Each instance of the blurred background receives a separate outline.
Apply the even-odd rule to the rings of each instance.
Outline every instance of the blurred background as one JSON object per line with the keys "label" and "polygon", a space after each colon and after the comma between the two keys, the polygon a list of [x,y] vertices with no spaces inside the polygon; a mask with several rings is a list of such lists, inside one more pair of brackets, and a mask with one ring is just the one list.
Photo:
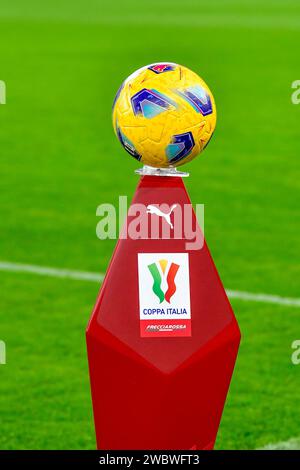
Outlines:
{"label": "blurred background", "polygon": [[132,196],[138,180],[133,170],[140,165],[124,151],[113,134],[111,122],[111,105],[118,86],[134,70],[148,63],[170,61],[185,65],[203,77],[215,95],[218,112],[217,131],[207,150],[184,169],[191,172],[186,184],[193,203],[205,203],[205,229],[207,241],[226,289],[255,294],[260,293],[297,299],[294,303],[232,299],[232,304],[243,334],[241,349],[215,447],[225,449],[252,449],[300,437],[300,407],[297,401],[300,384],[300,368],[291,363],[291,342],[300,338],[299,305],[299,230],[300,146],[299,131],[300,105],[291,104],[292,82],[300,78],[298,45],[300,38],[300,4],[298,0],[158,0],[140,1],[68,0],[1,0],[0,19],[0,79],[6,82],[8,103],[0,106],[0,337],[7,345],[7,365],[0,365],[0,449],[94,449],[95,444],[85,345],[85,329],[101,282],[89,282],[19,271],[15,264],[104,273],[116,241],[99,241],[96,236],[96,207],[104,202],[117,204],[119,195]]}

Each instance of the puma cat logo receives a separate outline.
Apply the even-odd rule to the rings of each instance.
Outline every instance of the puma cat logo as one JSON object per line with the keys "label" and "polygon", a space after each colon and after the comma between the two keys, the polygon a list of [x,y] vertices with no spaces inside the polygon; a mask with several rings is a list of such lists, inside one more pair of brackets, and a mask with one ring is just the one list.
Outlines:
{"label": "puma cat logo", "polygon": [[177,204],[173,204],[171,207],[169,212],[167,213],[162,212],[159,208],[153,205],[148,205],[147,208],[147,213],[154,214],[165,219],[165,220],[171,227],[173,230],[173,225],[170,219],[170,216],[171,214],[177,206]]}

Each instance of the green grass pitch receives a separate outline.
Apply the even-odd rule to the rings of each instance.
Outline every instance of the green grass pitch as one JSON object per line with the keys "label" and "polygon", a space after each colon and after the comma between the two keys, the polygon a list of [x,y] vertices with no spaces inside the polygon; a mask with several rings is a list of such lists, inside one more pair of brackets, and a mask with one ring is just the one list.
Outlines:
{"label": "green grass pitch", "polygon": [[[115,241],[99,241],[96,237],[96,207],[103,202],[116,203],[119,195],[132,196],[138,179],[133,173],[138,164],[125,153],[114,136],[110,116],[113,97],[122,80],[140,66],[157,61],[171,61],[184,64],[203,77],[214,93],[218,111],[217,131],[206,152],[185,168],[192,174],[186,182],[193,203],[205,203],[205,231],[207,241],[224,284],[229,289],[299,297],[299,229],[300,150],[299,129],[300,107],[291,104],[291,82],[300,78],[297,48],[300,38],[300,1],[252,0],[167,0],[144,2],[136,0],[105,2],[100,0],[2,1],[0,12],[0,78],[7,84],[7,104],[0,108],[0,260],[98,272],[105,272]],[[99,287],[96,283],[40,277],[34,275],[0,272],[0,339],[7,343],[7,364],[0,367],[0,449],[95,449],[84,333]],[[297,401],[300,384],[300,369],[290,363],[291,342],[300,337],[299,308],[234,300],[232,304],[243,334],[240,353],[221,424],[216,447],[227,449],[255,448],[299,436],[300,407]]]}

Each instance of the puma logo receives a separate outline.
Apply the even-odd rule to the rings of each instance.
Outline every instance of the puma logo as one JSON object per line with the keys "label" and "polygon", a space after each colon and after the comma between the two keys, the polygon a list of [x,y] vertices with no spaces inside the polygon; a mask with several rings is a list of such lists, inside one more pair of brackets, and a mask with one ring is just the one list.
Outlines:
{"label": "puma logo", "polygon": [[167,213],[162,212],[159,208],[153,205],[148,205],[147,208],[147,213],[154,214],[165,219],[165,220],[171,227],[173,230],[173,225],[170,218],[171,213],[172,213],[177,206],[177,204],[173,204],[171,207],[169,212]]}

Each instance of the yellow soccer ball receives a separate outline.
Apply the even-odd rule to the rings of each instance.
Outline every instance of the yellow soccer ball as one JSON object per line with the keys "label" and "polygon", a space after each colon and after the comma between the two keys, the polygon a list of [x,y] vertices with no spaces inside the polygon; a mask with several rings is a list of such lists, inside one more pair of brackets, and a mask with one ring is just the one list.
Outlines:
{"label": "yellow soccer ball", "polygon": [[125,80],[118,91],[113,104],[113,124],[116,135],[126,151],[135,158],[146,165],[163,168],[179,166],[192,160],[206,147],[214,131],[216,123],[216,108],[213,96],[205,82],[196,74],[184,66],[172,63],[156,63],[144,67],[136,71]]}

